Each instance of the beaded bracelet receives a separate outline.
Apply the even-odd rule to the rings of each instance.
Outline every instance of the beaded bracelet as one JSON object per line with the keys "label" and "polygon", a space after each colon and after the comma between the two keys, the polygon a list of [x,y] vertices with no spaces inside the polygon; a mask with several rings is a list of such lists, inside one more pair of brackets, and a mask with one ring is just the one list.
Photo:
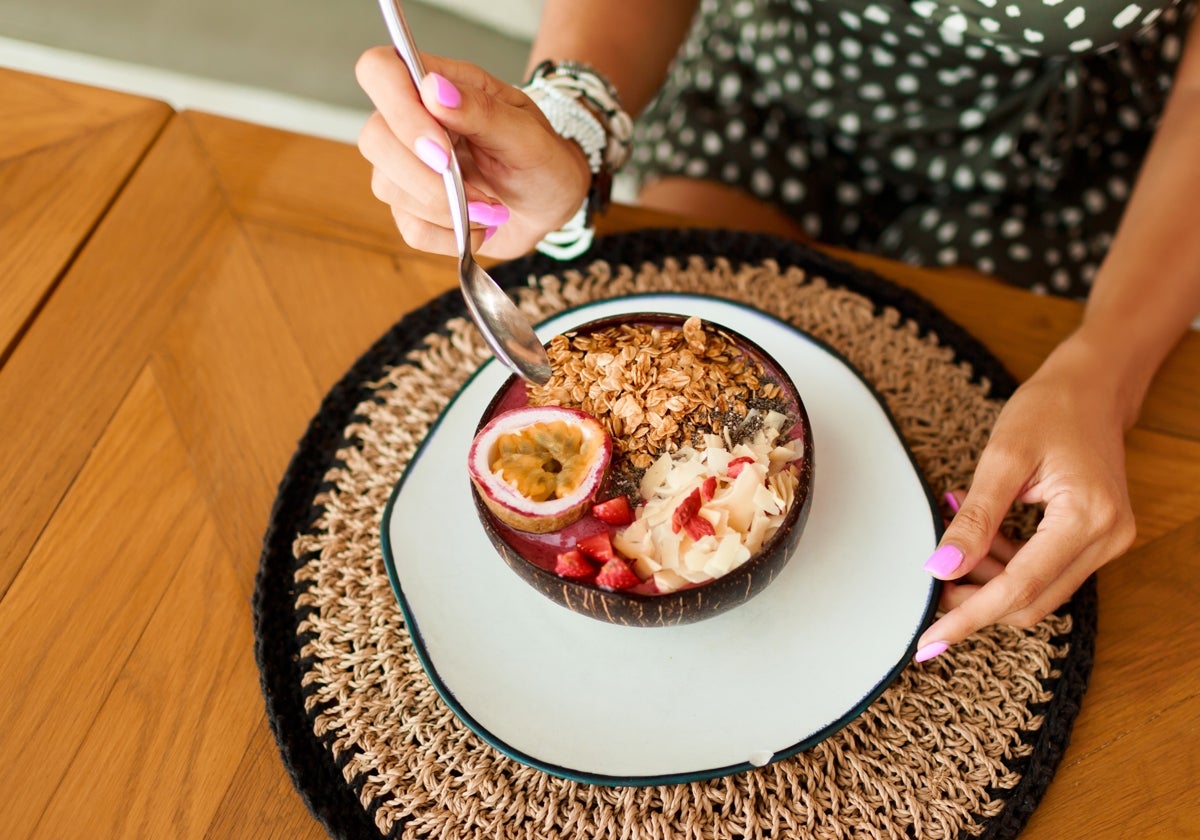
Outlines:
{"label": "beaded bracelet", "polygon": [[613,174],[629,159],[633,129],[632,118],[622,109],[615,89],[593,69],[575,62],[554,62],[546,60],[540,63],[522,89],[539,106],[558,135],[578,143],[588,161],[593,176],[589,191],[580,209],[562,228],[547,235],[536,247],[539,251],[557,259],[570,259],[583,253],[590,247],[594,234],[594,217],[605,210],[610,202]]}

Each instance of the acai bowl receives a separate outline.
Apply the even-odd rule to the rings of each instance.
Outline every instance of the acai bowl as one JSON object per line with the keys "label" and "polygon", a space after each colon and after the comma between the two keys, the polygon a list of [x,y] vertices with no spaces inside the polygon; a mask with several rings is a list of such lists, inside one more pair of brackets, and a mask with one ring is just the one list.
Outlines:
{"label": "acai bowl", "polygon": [[546,343],[554,374],[546,385],[530,385],[514,376],[504,382],[481,416],[468,457],[474,505],[488,538],[509,567],[536,590],[567,609],[613,624],[647,627],[687,624],[718,615],[751,599],[770,584],[794,555],[810,510],[814,463],[811,425],[796,386],[781,366],[749,338],[719,324],[681,315],[647,312],[597,319],[573,328]]}

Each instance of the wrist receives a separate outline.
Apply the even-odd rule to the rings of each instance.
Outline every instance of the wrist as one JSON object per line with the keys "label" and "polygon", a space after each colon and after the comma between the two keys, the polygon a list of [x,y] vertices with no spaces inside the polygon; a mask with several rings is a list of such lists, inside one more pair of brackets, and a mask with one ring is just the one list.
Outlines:
{"label": "wrist", "polygon": [[1131,351],[1126,342],[1113,338],[1120,333],[1085,322],[1056,348],[1045,361],[1039,371],[1062,372],[1109,405],[1125,429],[1131,428],[1136,422],[1157,366],[1157,362]]}
{"label": "wrist", "polygon": [[622,108],[614,88],[601,76],[592,69],[577,63],[544,61],[535,68],[529,80],[522,89],[538,106],[552,127],[585,161],[588,177],[586,194],[573,214],[559,229],[548,234],[537,247],[542,252],[559,259],[574,258],[588,249],[593,238],[595,217],[606,210],[610,201],[613,175],[628,160],[632,135],[632,120]]}

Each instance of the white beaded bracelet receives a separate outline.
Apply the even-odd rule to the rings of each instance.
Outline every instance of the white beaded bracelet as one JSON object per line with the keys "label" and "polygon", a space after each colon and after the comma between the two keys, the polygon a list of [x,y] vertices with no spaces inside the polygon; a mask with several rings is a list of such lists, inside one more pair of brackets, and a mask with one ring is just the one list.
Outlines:
{"label": "white beaded bracelet", "polygon": [[583,253],[590,247],[594,237],[593,219],[596,214],[606,209],[611,196],[612,175],[629,159],[633,127],[631,118],[621,107],[615,91],[597,72],[583,65],[571,62],[557,63],[545,61],[538,66],[522,89],[534,100],[558,134],[579,144],[593,174],[592,185],[580,209],[562,228],[547,235],[536,247],[539,251],[557,259],[571,259]]}

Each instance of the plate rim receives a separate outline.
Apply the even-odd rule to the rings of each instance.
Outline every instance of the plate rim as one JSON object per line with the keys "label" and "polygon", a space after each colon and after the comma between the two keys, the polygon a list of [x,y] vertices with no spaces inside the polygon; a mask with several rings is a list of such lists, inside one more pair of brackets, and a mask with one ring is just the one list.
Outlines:
{"label": "plate rim", "polygon": [[[931,576],[925,609],[900,660],[876,681],[872,689],[842,715],[796,743],[775,751],[764,765],[747,761],[698,770],[646,775],[610,775],[577,770],[536,758],[504,741],[478,722],[456,698],[431,661],[420,627],[404,594],[394,558],[389,525],[397,500],[413,466],[426,451],[430,439],[461,394],[490,366],[501,364],[491,356],[464,380],[431,424],[392,489],[380,519],[381,552],[385,570],[409,632],[416,655],[435,690],[459,720],[486,743],[513,760],[555,776],[581,783],[613,787],[669,785],[709,780],[756,769],[796,755],[829,738],[857,718],[889,688],[909,664],[916,650],[920,632],[930,624],[937,610],[943,582]],[[929,505],[935,539],[939,542],[944,532],[943,517],[931,490],[888,405],[870,381],[837,348],[784,319],[740,300],[696,292],[670,290],[637,292],[590,300],[557,311],[536,322],[535,327],[596,305],[652,298],[700,299],[714,301],[769,319],[831,355],[856,377],[880,407],[914,473]]]}

